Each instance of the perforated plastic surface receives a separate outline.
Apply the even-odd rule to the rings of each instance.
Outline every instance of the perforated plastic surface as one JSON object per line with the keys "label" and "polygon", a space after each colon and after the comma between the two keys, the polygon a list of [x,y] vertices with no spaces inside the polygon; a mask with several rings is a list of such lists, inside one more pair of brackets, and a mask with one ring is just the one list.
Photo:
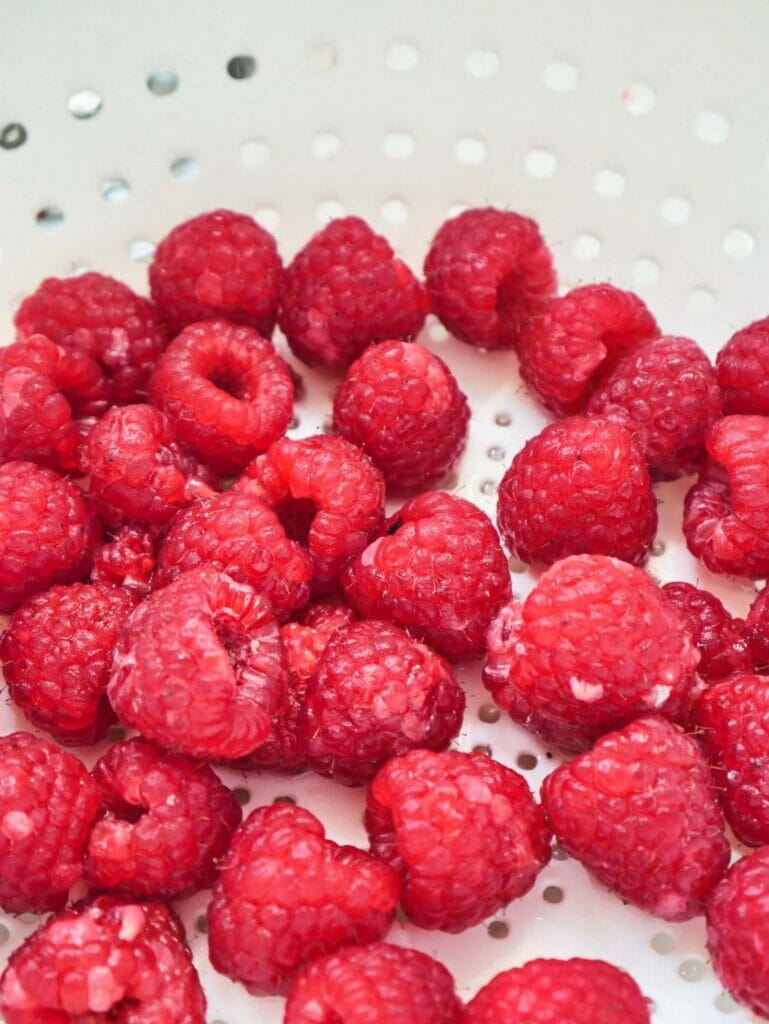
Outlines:
{"label": "perforated plastic surface", "polygon": [[[343,212],[358,212],[388,234],[401,255],[418,268],[432,233],[448,213],[464,205],[496,204],[536,216],[553,248],[563,288],[603,278],[640,292],[667,332],[691,335],[714,353],[735,328],[769,312],[769,85],[766,56],[769,6],[764,0],[656,0],[646,3],[552,0],[442,0],[387,3],[338,0],[166,0],[162,2],[3,0],[0,15],[0,338],[11,341],[10,312],[43,276],[98,268],[143,289],[153,245],[178,220],[220,204],[251,213],[276,234],[287,259],[318,225]],[[396,924],[391,938],[435,954],[453,970],[465,998],[498,971],[539,955],[603,957],[631,971],[656,1006],[654,1024],[696,1024],[751,1020],[725,997],[706,960],[703,921],[672,927],[634,910],[594,885],[577,863],[557,856],[529,895],[483,926],[451,938]],[[520,386],[514,355],[478,353],[456,343],[432,320],[423,339],[451,363],[474,408],[470,442],[451,488],[494,515],[496,485],[515,452],[547,419]],[[252,807],[287,793],[319,815],[334,839],[363,843],[362,796],[314,777],[224,776]],[[491,721],[475,668],[465,668],[470,704],[458,747],[489,746],[494,756],[522,770],[535,788],[557,759],[506,720]],[[660,486],[660,550],[648,567],[659,578],[702,581],[742,614],[755,592],[751,586],[712,577],[685,551],[680,534],[681,502],[689,481]],[[183,915],[208,994],[210,1022],[273,1024],[281,1019],[282,1001],[254,999],[207,967],[203,893],[183,903]],[[334,383],[299,368],[308,385],[293,437],[321,429]],[[0,952],[6,952],[34,928],[34,922],[3,917]],[[10,707],[2,706],[0,724],[5,732],[24,724]],[[513,576],[519,596],[534,584],[527,571]]]}

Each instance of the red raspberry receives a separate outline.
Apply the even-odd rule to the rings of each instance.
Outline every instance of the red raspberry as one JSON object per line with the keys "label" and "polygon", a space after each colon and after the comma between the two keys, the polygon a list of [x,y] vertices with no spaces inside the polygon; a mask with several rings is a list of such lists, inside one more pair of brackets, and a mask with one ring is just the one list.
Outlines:
{"label": "red raspberry", "polygon": [[430,308],[426,292],[411,270],[395,255],[387,240],[373,232],[366,222],[357,217],[346,217],[333,221],[311,238],[286,269],[281,281],[279,324],[293,352],[308,365],[318,365],[342,373],[369,344],[388,338],[407,338],[418,333]]}
{"label": "red raspberry", "polygon": [[[769,590],[765,587],[757,596],[751,607],[745,623],[745,635],[752,661],[759,672],[765,672],[769,667]],[[751,671],[751,664],[747,666],[739,666],[739,671]]]}
{"label": "red raspberry", "polygon": [[499,489],[497,516],[499,529],[511,551],[525,562],[551,563],[568,555],[591,554],[610,555],[638,565],[646,560],[658,525],[656,501],[642,451],[625,428],[607,420],[576,416],[547,426],[524,446],[505,473]]}
{"label": "red raspberry", "polygon": [[57,583],[69,583],[88,575],[92,554],[102,537],[98,521],[88,508],[78,488],[52,471],[24,461],[13,461],[0,465],[0,613],[11,613],[31,596]]}
{"label": "red raspberry", "polygon": [[728,866],[730,851],[707,763],[695,741],[675,725],[659,717],[649,715],[599,739],[593,749],[555,770],[543,781],[542,801],[559,843],[605,885],[627,901],[668,921],[683,921],[703,912],[703,903]]}
{"label": "red raspberry", "polygon": [[556,278],[551,255],[535,221],[516,213],[490,208],[468,209],[443,224],[434,237],[424,265],[426,282],[435,312],[449,331],[462,341],[485,349],[510,348],[516,343],[522,326],[541,309],[556,287]]}
{"label": "red raspberry", "polygon": [[274,237],[247,215],[221,209],[195,217],[176,226],[159,244],[149,269],[150,288],[154,300],[174,334],[192,322],[220,317],[252,327],[269,337],[276,322],[279,283],[282,266]]}
{"label": "red raspberry", "polygon": [[769,317],[751,324],[735,333],[727,342],[718,354],[716,362],[718,381],[723,393],[724,415],[743,414],[769,415]]}
{"label": "red raspberry", "polygon": [[192,324],[173,340],[155,368],[149,383],[151,400],[169,416],[180,440],[188,444],[198,457],[222,474],[236,473],[286,431],[291,419],[294,388],[289,368],[270,342],[248,327],[217,320]]}
{"label": "red raspberry", "polygon": [[171,909],[158,903],[127,903],[110,896],[101,896],[75,908],[62,911],[44,922],[12,955],[0,982],[0,1009],[7,1024],[78,1024],[114,1021],[127,1024],[204,1024],[206,1001],[180,921]]}
{"label": "red raspberry", "polygon": [[68,586],[57,586],[33,597],[14,613],[0,643],[0,657],[4,664],[4,675],[11,697],[34,725],[49,732],[62,744],[92,744],[103,738],[115,718],[106,696],[106,688],[112,661],[112,653],[123,622],[134,606],[134,600],[126,591],[113,586],[75,583]]}
{"label": "red raspberry", "polygon": [[164,587],[183,572],[200,567],[217,569],[265,593],[272,603],[278,621],[286,620],[291,611],[304,605],[309,597],[313,566],[309,557],[299,544],[289,539],[275,514],[252,495],[229,490],[208,500],[197,501],[177,516],[159,549],[157,567],[153,582],[155,588]]}
{"label": "red raspberry", "polygon": [[211,568],[189,571],[139,605],[127,620],[115,650],[108,696],[120,720],[163,747],[201,759],[232,759],[244,756],[268,738],[272,716],[285,683],[285,665],[277,626],[267,597]]}
{"label": "red raspberry", "polygon": [[741,619],[732,617],[717,597],[709,592],[684,582],[671,582],[662,587],[663,592],[672,602],[679,612],[701,656],[697,669],[698,675],[710,683],[734,672],[751,672],[752,662],[745,633],[745,622]]}
{"label": "red raspberry", "polygon": [[509,569],[497,535],[487,516],[469,501],[438,491],[425,493],[408,501],[385,525],[385,533],[367,547],[345,571],[342,580],[347,599],[360,617],[384,619],[400,626],[451,660],[481,656],[485,648],[485,633],[492,616],[511,595]]}
{"label": "red raspberry", "polygon": [[342,1024],[461,1024],[464,1020],[462,1004],[456,995],[452,976],[444,966],[422,952],[385,943],[373,943],[362,947],[347,947],[332,955],[313,961],[300,972],[289,993],[285,1011],[284,1024],[315,1024],[332,1020]]}
{"label": "red raspberry", "polygon": [[631,352],[641,343],[657,336],[659,332],[655,319],[645,305],[634,293],[620,290],[608,284],[594,284],[580,287],[552,301],[545,311],[532,319],[521,333],[518,344],[521,376],[547,408],[562,416],[570,415],[583,409],[591,391],[625,354]]}
{"label": "red raspberry", "polygon": [[469,413],[467,401],[449,368],[442,360],[418,344],[395,340],[382,342],[367,349],[349,369],[335,396],[333,410],[333,425],[340,434],[363,449],[382,472],[388,486],[406,489],[421,487],[447,473],[459,456],[467,440]]}
{"label": "red raspberry", "polygon": [[55,745],[22,732],[0,737],[0,907],[11,913],[31,912],[39,913],[64,907],[70,887],[82,876],[82,860],[90,829],[101,808],[100,792],[80,761]]}
{"label": "red raspberry", "polygon": [[672,479],[696,471],[705,456],[704,438],[707,428],[721,413],[721,394],[714,369],[707,355],[695,342],[683,337],[663,336],[646,342],[619,360],[611,372],[591,395],[587,408],[589,413],[619,423],[628,429],[642,450],[654,479]]}
{"label": "red raspberry", "polygon": [[23,301],[16,313],[14,321],[21,338],[43,333],[55,344],[84,351],[101,365],[112,382],[114,401],[132,402],[145,393],[147,377],[167,341],[167,330],[153,304],[136,294],[126,285],[110,277],[95,273],[61,279],[51,278],[44,280],[37,290]]}
{"label": "red raspberry", "polygon": [[550,859],[550,836],[541,807],[536,803],[523,777],[484,754],[415,750],[389,761],[377,774],[369,789],[365,821],[372,852],[393,866],[401,875],[403,886],[402,906],[411,921],[420,927],[457,933],[484,920],[505,904],[529,892],[538,874]]}
{"label": "red raspberry", "polygon": [[497,975],[479,991],[466,1007],[464,1024],[581,1024],[650,1024],[650,1004],[629,974],[603,961],[574,958],[570,960],[537,959]]}
{"label": "red raspberry", "polygon": [[155,538],[152,530],[137,524],[127,524],[116,531],[112,538],[100,546],[95,553],[91,573],[91,581],[95,583],[110,583],[120,586],[138,599],[143,599],[149,592],[151,579],[156,563],[156,549]]}
{"label": "red raspberry", "polygon": [[97,889],[117,889],[132,896],[172,898],[191,893],[213,884],[217,874],[217,861],[226,852],[234,829],[241,823],[242,811],[236,799],[208,766],[181,755],[169,753],[138,737],[114,745],[96,763],[92,775],[101,792],[106,812],[91,831],[85,865],[86,880]]}
{"label": "red raspberry", "polygon": [[244,984],[254,994],[284,993],[302,965],[347,945],[370,943],[383,937],[393,921],[400,893],[397,874],[385,863],[352,846],[340,846],[325,837],[322,824],[305,809],[284,804],[255,809],[235,833],[208,908],[210,958],[215,969]]}
{"label": "red raspberry", "polygon": [[314,568],[313,586],[321,593],[334,590],[343,566],[361,552],[383,523],[385,486],[381,473],[361,450],[343,438],[321,435],[298,440],[280,439],[247,468],[235,487],[252,494],[274,509],[290,538],[307,546]]}

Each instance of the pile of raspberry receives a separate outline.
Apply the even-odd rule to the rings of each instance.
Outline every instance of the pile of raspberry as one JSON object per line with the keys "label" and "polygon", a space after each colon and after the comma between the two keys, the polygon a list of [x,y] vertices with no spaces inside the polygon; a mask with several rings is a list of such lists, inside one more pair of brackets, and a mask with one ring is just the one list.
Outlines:
{"label": "pile of raspberry", "polygon": [[[649,1024],[652,1005],[623,966],[590,959],[512,959],[478,992],[458,991],[447,967],[398,941],[411,933],[394,924],[454,934],[484,925],[542,883],[555,843],[618,900],[671,923],[705,916],[711,961],[726,990],[757,1014],[769,1013],[769,592],[761,590],[745,620],[732,615],[714,592],[680,580],[661,585],[645,568],[658,528],[658,483],[694,474],[681,515],[685,541],[705,572],[762,580],[769,575],[769,318],[737,331],[712,363],[695,340],[664,333],[640,297],[601,281],[559,295],[552,255],[535,221],[508,210],[468,209],[439,227],[419,276],[358,216],[333,220],[284,267],[275,239],[247,215],[217,209],[176,226],[159,244],[149,269],[149,299],[101,273],[44,281],[16,310],[14,341],[0,352],[0,612],[8,614],[0,655],[19,730],[0,738],[0,908],[7,913],[49,915],[12,954],[0,980],[0,1012],[7,1024],[98,1022],[205,1024],[206,998],[174,900],[206,891],[209,963],[255,996],[286,996],[284,1024]],[[515,352],[522,381],[553,419],[514,456],[499,487],[496,524],[451,481],[464,455],[473,412],[450,366],[418,339],[429,313],[468,347]],[[364,847],[338,844],[310,810],[284,798],[244,811],[226,779],[307,772],[358,791]],[[476,662],[489,697],[556,759],[539,792],[488,748],[466,749],[466,673]],[[295,415],[295,401],[337,379],[326,430],[308,434]],[[521,560],[537,575],[527,595],[513,590],[510,565]],[[754,850],[731,866],[733,837]],[[512,372],[509,356],[495,354],[501,375]]]}

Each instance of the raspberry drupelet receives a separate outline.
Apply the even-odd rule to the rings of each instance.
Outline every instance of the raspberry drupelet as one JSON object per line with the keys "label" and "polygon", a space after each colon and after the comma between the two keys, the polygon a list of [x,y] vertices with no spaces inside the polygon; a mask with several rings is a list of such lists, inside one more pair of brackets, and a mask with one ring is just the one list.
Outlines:
{"label": "raspberry drupelet", "polygon": [[718,680],[734,672],[752,672],[752,660],[743,620],[732,616],[717,597],[708,591],[685,582],[673,582],[663,585],[662,591],[678,610],[700,653],[700,660],[696,672],[708,683]]}
{"label": "raspberry drupelet", "polygon": [[724,415],[744,414],[769,415],[769,317],[750,324],[736,332],[726,343],[717,356],[716,365],[718,381],[723,393]]}
{"label": "raspberry drupelet", "polygon": [[[753,602],[745,622],[745,634],[751,658],[757,671],[766,672],[769,667],[769,591],[765,586]],[[741,670],[750,671],[750,666],[746,667],[740,666]]]}
{"label": "raspberry drupelet", "polygon": [[149,592],[152,575],[155,569],[157,540],[152,528],[130,523],[117,529],[111,537],[97,549],[94,555],[91,576],[92,583],[109,583],[123,588],[137,599],[143,599]]}

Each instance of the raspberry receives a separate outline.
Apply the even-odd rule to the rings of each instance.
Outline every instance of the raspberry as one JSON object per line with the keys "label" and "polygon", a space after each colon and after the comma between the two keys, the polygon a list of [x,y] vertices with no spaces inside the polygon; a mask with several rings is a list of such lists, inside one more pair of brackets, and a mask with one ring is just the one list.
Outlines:
{"label": "raspberry", "polygon": [[322,435],[294,441],[286,438],[276,441],[267,452],[248,467],[236,486],[252,494],[274,509],[290,538],[307,546],[314,567],[314,588],[321,593],[333,590],[344,565],[361,552],[383,523],[385,486],[381,473],[356,446],[339,437]]}
{"label": "raspberry", "polygon": [[425,276],[434,311],[449,331],[462,341],[485,349],[510,348],[515,344],[523,326],[530,317],[537,314],[556,289],[556,278],[551,255],[534,221],[516,213],[489,208],[469,209],[444,223],[434,237],[424,265]]}
{"label": "raspberry", "polygon": [[377,774],[369,789],[365,821],[372,852],[393,866],[401,875],[403,886],[402,906],[411,921],[419,927],[459,932],[484,920],[505,904],[529,892],[538,874],[550,859],[550,836],[541,807],[536,803],[523,777],[484,754],[415,750],[389,761]]}
{"label": "raspberry", "polygon": [[129,520],[154,525],[168,524],[178,511],[196,497],[209,494],[215,481],[211,473],[180,445],[170,422],[162,413],[148,405],[129,405],[113,408],[94,426],[86,443],[83,456],[84,467],[90,475],[90,492],[100,516],[112,527],[119,527]]}
{"label": "raspberry", "polygon": [[137,400],[144,394],[149,373],[167,341],[167,330],[153,304],[119,281],[97,273],[87,273],[76,277],[45,279],[35,292],[23,301],[16,312],[14,322],[21,338],[43,333],[55,344],[84,351],[100,364],[112,382],[114,400],[123,403]]}
{"label": "raspberry", "polygon": [[589,554],[609,555],[640,565],[647,558],[657,527],[657,505],[641,450],[625,428],[608,420],[577,416],[549,425],[525,444],[506,472],[499,489],[497,516],[499,529],[512,552],[525,562],[551,563],[568,555]]}
{"label": "raspberry", "polygon": [[100,810],[101,801],[98,789],[79,760],[49,742],[37,739],[27,733],[17,732],[0,738],[0,777],[3,781],[0,796],[0,907],[11,913],[32,912],[39,913],[64,907],[70,887],[82,876],[82,857],[91,827]]}
{"label": "raspberry", "polygon": [[464,1020],[462,1005],[455,992],[453,978],[445,967],[422,952],[380,942],[361,947],[347,947],[332,955],[313,961],[300,972],[289,993],[285,1011],[284,1024],[315,1024],[334,1020],[342,1024],[402,1024],[409,1021],[420,1024],[461,1024]]}
{"label": "raspberry", "polygon": [[[752,661],[760,672],[765,672],[769,666],[769,591],[765,587],[757,596],[751,607],[745,623],[745,634]],[[739,666],[739,671],[751,671],[751,664],[747,666]]]}
{"label": "raspberry", "polygon": [[723,415],[744,414],[769,415],[769,317],[751,324],[735,333],[727,342],[718,354],[716,362],[718,381],[723,393]]}
{"label": "raspberry", "polygon": [[153,583],[156,588],[164,587],[183,572],[205,566],[225,572],[234,579],[249,584],[269,597],[278,621],[286,620],[291,611],[304,605],[309,597],[312,565],[309,557],[299,544],[288,539],[276,515],[252,495],[231,490],[193,504],[176,518],[159,549],[157,567]]}
{"label": "raspberry", "polygon": [[631,976],[618,968],[603,961],[574,958],[570,960],[537,959],[497,975],[479,991],[466,1007],[464,1024],[581,1024],[650,1024],[650,1005]]}
{"label": "raspberry", "polygon": [[662,336],[646,342],[620,359],[609,375],[591,395],[587,408],[589,413],[619,423],[628,429],[642,450],[654,479],[672,479],[696,471],[705,456],[704,439],[707,428],[721,413],[721,395],[714,368],[706,354],[695,342],[683,337]]}
{"label": "raspberry", "polygon": [[94,767],[92,775],[101,790],[106,814],[95,824],[89,840],[85,868],[86,881],[98,889],[117,889],[132,896],[172,898],[191,893],[214,883],[218,859],[226,852],[233,831],[240,823],[242,815],[239,803],[208,766],[181,755],[168,753],[142,739],[135,738],[113,745]]}
{"label": "raspberry", "polygon": [[134,606],[134,599],[125,591],[113,586],[75,583],[68,586],[57,586],[33,597],[14,613],[0,643],[0,657],[4,664],[4,675],[11,697],[34,725],[49,732],[62,744],[92,744],[103,738],[115,718],[106,696],[106,688],[112,661],[112,653],[123,622]]}
{"label": "raspberry", "polygon": [[158,903],[127,903],[110,896],[101,896],[75,908],[64,910],[49,919],[12,954],[0,983],[0,1009],[6,1024],[70,1024],[113,1021],[136,1024],[205,1024],[206,1000],[179,920],[171,909]]}
{"label": "raspberry", "polygon": [[101,537],[101,529],[95,516],[89,511],[78,488],[52,471],[24,461],[13,461],[0,465],[0,613],[11,613],[31,596],[55,584],[72,582],[87,576],[92,554]]}
{"label": "raspberry", "polygon": [[521,376],[545,406],[559,415],[566,416],[582,410],[591,391],[625,354],[632,352],[641,343],[657,336],[659,332],[655,319],[644,304],[634,293],[620,290],[608,284],[594,284],[580,287],[552,301],[545,311],[533,318],[521,333],[518,343]]}
{"label": "raspberry", "polygon": [[410,639],[403,631],[387,623],[369,621],[350,624],[332,636],[306,689],[305,703],[299,717],[299,740],[313,770],[348,785],[362,784],[373,777],[386,760],[415,747],[441,751],[459,731],[466,700],[451,666],[428,648]]}
{"label": "raspberry", "polygon": [[152,574],[156,563],[155,539],[152,530],[137,524],[127,524],[116,531],[111,539],[102,544],[95,553],[91,573],[91,581],[95,583],[110,583],[120,586],[138,599],[143,599],[149,593]]}
{"label": "raspberry", "polygon": [[311,238],[286,269],[281,281],[279,324],[293,352],[308,365],[318,365],[342,373],[370,343],[389,338],[406,338],[417,334],[429,309],[429,300],[422,285],[407,266],[395,256],[389,243],[358,217],[346,217],[333,221]]}
{"label": "raspberry", "polygon": [[711,593],[684,582],[671,582],[662,587],[663,592],[672,602],[680,614],[701,656],[697,669],[698,674],[709,683],[735,672],[751,672],[752,662],[745,633],[745,622],[741,619],[732,617],[717,597]]}
{"label": "raspberry", "polygon": [[270,342],[248,327],[217,320],[192,324],[173,340],[155,368],[149,383],[150,399],[169,416],[180,440],[188,444],[199,458],[222,474],[236,473],[286,431],[291,419],[294,389],[289,368]]}
{"label": "raspberry", "polygon": [[388,486],[405,489],[421,487],[447,473],[459,456],[467,440],[469,407],[451,371],[444,362],[419,344],[395,340],[381,342],[367,349],[349,369],[334,398],[333,427],[344,437],[361,447],[381,470]]}
{"label": "raspberry", "polygon": [[451,660],[481,656],[485,648],[485,633],[492,615],[511,595],[509,569],[497,535],[487,516],[469,501],[438,491],[425,493],[407,502],[386,524],[385,533],[368,546],[344,571],[342,581],[347,598],[355,611],[363,617],[383,619],[400,626]]}
{"label": "raspberry", "polygon": [[284,804],[255,809],[235,834],[208,907],[210,958],[215,969],[244,984],[254,994],[284,993],[302,965],[347,945],[370,943],[383,937],[393,921],[401,890],[396,873],[388,865],[352,846],[340,846],[325,837],[322,824],[305,809]]}
{"label": "raspberry", "polygon": [[211,568],[189,571],[139,605],[127,620],[115,650],[108,696],[120,720],[163,747],[201,759],[232,759],[244,756],[268,738],[272,715],[285,682],[285,667],[278,629],[267,597]]}
{"label": "raspberry", "polygon": [[502,608],[488,631],[489,658],[483,673],[484,685],[516,721],[548,742],[568,750],[583,750],[604,732],[654,710],[675,717],[685,710],[699,656],[681,615],[646,573],[616,559],[584,555],[565,559],[546,571],[524,602],[515,601]]}
{"label": "raspberry", "polygon": [[730,851],[707,764],[696,742],[675,725],[659,717],[649,715],[599,739],[592,750],[551,772],[542,785],[542,801],[559,843],[605,885],[628,902],[668,921],[684,921],[702,912],[705,899],[728,867]]}
{"label": "raspberry", "polygon": [[247,215],[220,209],[195,217],[176,226],[159,244],[149,269],[149,277],[152,296],[166,321],[175,333],[192,322],[220,317],[252,327],[269,337],[276,322],[278,288],[282,267],[274,237]]}
{"label": "raspberry", "polygon": [[697,481],[687,493],[684,506],[683,530],[689,550],[713,572],[758,577],[769,575],[769,418],[757,416],[730,416],[713,423],[706,436],[706,447],[713,461],[705,465]]}

